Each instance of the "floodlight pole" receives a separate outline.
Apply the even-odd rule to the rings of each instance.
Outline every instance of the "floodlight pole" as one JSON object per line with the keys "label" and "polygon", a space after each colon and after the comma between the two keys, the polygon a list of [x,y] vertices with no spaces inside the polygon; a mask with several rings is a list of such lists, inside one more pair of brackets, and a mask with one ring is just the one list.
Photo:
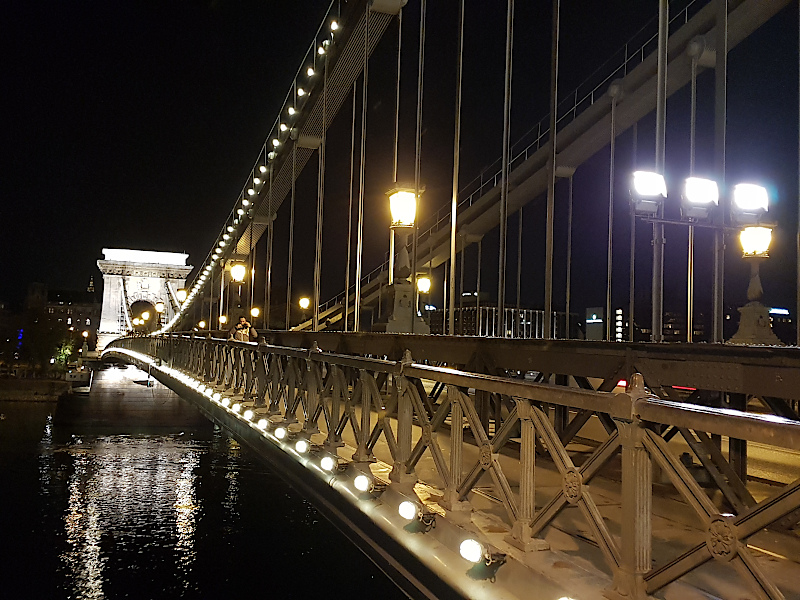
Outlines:
{"label": "floodlight pole", "polygon": [[553,15],[551,41],[552,45],[551,53],[550,141],[549,166],[547,196],[545,266],[544,299],[544,338],[549,339],[553,338],[552,315],[554,224],[556,169],[557,165],[557,144],[556,139],[557,117],[557,109],[559,52],[560,10],[560,0],[553,0]]}
{"label": "floodlight pole", "polygon": [[[666,117],[668,19],[669,0],[659,0],[658,56],[657,77],[656,134],[655,155],[655,170],[663,176],[665,168],[665,139]],[[663,279],[664,257],[664,224],[656,222],[653,226],[653,254],[652,289],[651,341],[658,342],[663,341]],[[658,217],[663,216],[663,204],[658,210]]]}
{"label": "floodlight pole", "polygon": [[[726,111],[727,49],[728,9],[727,0],[717,0],[715,86],[715,159],[718,183],[724,191],[725,179]],[[723,343],[724,295],[724,232],[725,218],[729,208],[727,199],[728,195],[723,193],[720,198],[719,227],[715,233],[714,253],[713,292],[713,313],[712,342]]]}
{"label": "floodlight pole", "polygon": [[[690,344],[693,340],[693,317],[694,295],[694,251],[695,229],[691,223],[688,229],[687,283],[687,304],[686,339]],[[690,142],[689,175],[693,177],[695,166],[696,124],[696,110],[697,88],[696,84],[697,76],[697,66],[698,60],[697,56],[692,56],[691,69],[691,99],[690,122]]]}

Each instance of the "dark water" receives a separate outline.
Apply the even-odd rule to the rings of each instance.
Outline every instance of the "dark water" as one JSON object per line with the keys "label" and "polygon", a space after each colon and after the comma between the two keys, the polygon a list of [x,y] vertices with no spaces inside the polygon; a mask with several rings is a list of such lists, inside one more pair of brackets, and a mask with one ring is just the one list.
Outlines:
{"label": "dark water", "polygon": [[171,598],[262,597],[307,598],[326,593],[345,596],[363,589],[387,599],[404,597],[384,575],[306,502],[254,456],[201,417],[188,404],[174,397],[160,404],[171,403],[166,413],[182,425],[181,430],[139,420],[132,428],[130,414],[109,414],[92,398],[68,398],[56,404],[0,402],[0,515],[0,598]]}

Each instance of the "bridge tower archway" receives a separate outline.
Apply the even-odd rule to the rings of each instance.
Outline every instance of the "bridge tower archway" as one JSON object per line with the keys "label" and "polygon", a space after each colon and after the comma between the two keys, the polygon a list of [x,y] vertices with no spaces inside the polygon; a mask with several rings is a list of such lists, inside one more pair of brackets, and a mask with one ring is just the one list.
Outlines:
{"label": "bridge tower archway", "polygon": [[[103,248],[104,259],[97,262],[104,281],[102,308],[97,347],[101,352],[110,341],[133,330],[148,331],[157,330],[159,323],[169,322],[178,311],[180,306],[177,298],[177,291],[185,286],[186,279],[193,267],[186,264],[188,254],[180,253]],[[133,319],[140,316],[145,309],[150,311],[150,319],[144,327],[134,327]],[[164,310],[160,314],[155,311],[158,304],[163,304]]]}

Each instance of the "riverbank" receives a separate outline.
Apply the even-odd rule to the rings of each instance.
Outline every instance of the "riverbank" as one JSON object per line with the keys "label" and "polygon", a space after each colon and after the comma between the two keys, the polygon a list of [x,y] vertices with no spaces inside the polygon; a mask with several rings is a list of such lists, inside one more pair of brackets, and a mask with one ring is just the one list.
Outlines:
{"label": "riverbank", "polygon": [[5,401],[36,402],[55,402],[60,397],[69,393],[72,387],[70,382],[61,380],[6,378],[1,378],[0,383],[0,400]]}

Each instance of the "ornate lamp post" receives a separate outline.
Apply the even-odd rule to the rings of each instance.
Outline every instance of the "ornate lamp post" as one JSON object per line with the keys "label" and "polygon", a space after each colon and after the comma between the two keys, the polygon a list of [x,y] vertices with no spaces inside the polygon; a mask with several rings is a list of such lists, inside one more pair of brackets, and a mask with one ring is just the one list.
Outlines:
{"label": "ornate lamp post", "polygon": [[[406,235],[399,254],[395,261],[395,233],[397,229],[414,230],[418,197],[413,188],[407,187],[397,187],[387,193],[390,202],[391,220],[390,231],[389,288],[392,299],[392,312],[386,324],[386,331],[393,333],[430,333],[430,328],[419,315],[415,301],[416,297],[413,279],[410,283],[407,278],[410,274],[420,286],[422,279],[417,279],[410,263],[405,241]],[[427,280],[429,289],[431,280]]]}
{"label": "ornate lamp post", "polygon": [[733,344],[784,345],[772,330],[770,322],[769,309],[762,304],[763,290],[760,278],[759,268],[762,261],[768,257],[768,251],[771,240],[772,228],[763,226],[750,226],[743,229],[739,236],[744,258],[750,263],[750,279],[747,291],[748,304],[739,308],[740,318],[739,328],[736,333],[727,343]]}

